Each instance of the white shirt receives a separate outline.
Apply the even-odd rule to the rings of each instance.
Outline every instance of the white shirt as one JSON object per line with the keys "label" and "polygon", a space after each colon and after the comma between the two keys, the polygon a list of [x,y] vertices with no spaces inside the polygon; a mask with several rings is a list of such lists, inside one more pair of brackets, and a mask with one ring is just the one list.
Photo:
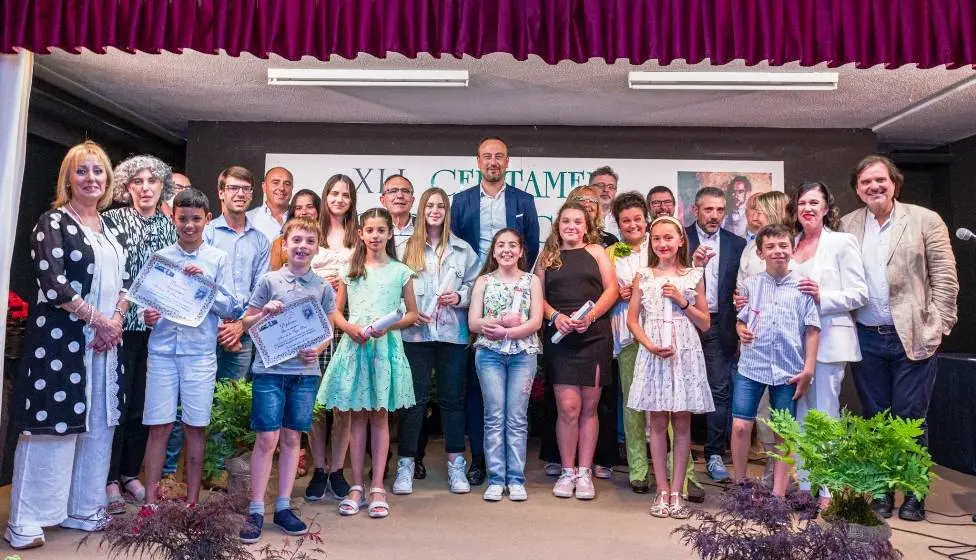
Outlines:
{"label": "white shirt", "polygon": [[703,231],[696,222],[696,228],[698,233],[700,245],[708,247],[714,251],[714,255],[708,262],[705,267],[705,278],[706,298],[708,305],[709,313],[718,313],[718,300],[717,293],[719,280],[720,236],[720,229],[710,235]]}
{"label": "white shirt", "polygon": [[283,221],[279,222],[275,219],[267,205],[263,205],[255,208],[245,213],[252,226],[266,236],[270,244],[281,234],[281,230],[284,223],[288,218],[287,213],[283,217]]}
{"label": "white shirt", "polygon": [[603,229],[604,231],[613,235],[619,239],[621,238],[619,228],[612,213],[608,213],[604,215],[604,225]]}
{"label": "white shirt", "polygon": [[398,258],[402,260],[406,244],[410,237],[414,232],[415,219],[414,216],[409,216],[406,225],[401,229],[397,228],[394,221],[394,241]]}
{"label": "white shirt", "polygon": [[484,263],[489,252],[492,239],[496,232],[506,227],[506,209],[504,193],[506,186],[502,187],[494,197],[488,195],[481,184],[480,191],[480,226],[478,251],[479,265]]}
{"label": "white shirt", "polygon": [[887,272],[887,266],[890,244],[891,222],[895,212],[894,208],[884,224],[880,224],[869,209],[865,219],[864,234],[861,248],[865,272],[865,278],[868,288],[868,302],[856,312],[856,320],[865,325],[871,326],[894,325],[891,313]]}

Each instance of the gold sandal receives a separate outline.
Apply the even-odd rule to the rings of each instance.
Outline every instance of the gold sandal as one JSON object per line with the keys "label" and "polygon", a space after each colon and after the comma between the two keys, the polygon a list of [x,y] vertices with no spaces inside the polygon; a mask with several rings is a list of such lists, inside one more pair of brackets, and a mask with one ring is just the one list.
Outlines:
{"label": "gold sandal", "polygon": [[670,506],[668,502],[668,491],[661,491],[658,495],[658,499],[652,506],[649,511],[650,515],[659,518],[666,518],[670,516]]}
{"label": "gold sandal", "polygon": [[[683,503],[680,505],[674,503],[668,506],[670,517],[676,519],[687,519],[691,517],[691,511]],[[671,492],[670,495],[673,502],[681,499],[681,496],[679,492]]]}

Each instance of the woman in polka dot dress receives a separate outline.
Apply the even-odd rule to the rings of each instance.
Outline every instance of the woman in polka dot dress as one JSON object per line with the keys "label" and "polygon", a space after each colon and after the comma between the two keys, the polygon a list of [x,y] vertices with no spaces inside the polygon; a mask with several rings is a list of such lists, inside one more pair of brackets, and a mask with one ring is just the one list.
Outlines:
{"label": "woman in polka dot dress", "polygon": [[42,214],[31,236],[32,256],[39,288],[37,303],[31,309],[21,374],[16,377],[12,398],[13,421],[21,433],[16,448],[9,521],[4,537],[16,550],[44,545],[43,527],[55,525],[87,531],[101,530],[107,520],[105,484],[114,429],[120,416],[119,377],[123,372],[116,355],[121,338],[123,318],[129,304],[123,299],[125,253],[116,239],[116,225],[97,213],[111,202],[112,165],[98,144],[86,142],[72,148],[62,162],[53,209]]}

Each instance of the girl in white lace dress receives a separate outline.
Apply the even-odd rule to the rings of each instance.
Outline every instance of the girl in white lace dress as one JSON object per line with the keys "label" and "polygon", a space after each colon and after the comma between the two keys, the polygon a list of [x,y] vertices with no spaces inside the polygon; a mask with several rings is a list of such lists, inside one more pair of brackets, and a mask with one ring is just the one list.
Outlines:
{"label": "girl in white lace dress", "polygon": [[[629,408],[649,412],[651,420],[650,447],[659,495],[651,511],[653,516],[686,519],[690,514],[680,497],[690,450],[690,418],[692,413],[712,412],[714,407],[697,329],[708,331],[710,320],[704,288],[703,269],[689,267],[687,241],[683,227],[671,216],[654,219],[651,226],[649,267],[639,270],[632,284],[633,288],[628,311],[628,327],[640,345],[627,404]],[[667,457],[667,430],[669,422],[674,426],[674,454],[673,477],[669,484],[666,471]]]}

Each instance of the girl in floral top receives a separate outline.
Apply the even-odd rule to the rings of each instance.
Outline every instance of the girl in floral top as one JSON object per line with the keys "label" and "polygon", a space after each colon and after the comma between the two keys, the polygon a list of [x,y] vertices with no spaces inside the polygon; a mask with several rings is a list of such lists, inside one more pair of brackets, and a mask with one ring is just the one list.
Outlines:
{"label": "girl in floral top", "polygon": [[543,308],[542,287],[538,277],[525,271],[523,239],[518,232],[506,227],[495,234],[491,245],[492,249],[474,286],[468,316],[470,330],[478,335],[475,342],[477,371],[484,399],[485,453],[489,475],[489,485],[483,496],[486,501],[500,501],[506,485],[512,502],[527,500],[524,471],[526,459],[527,424],[527,407],[541,347],[537,333],[542,323]]}

